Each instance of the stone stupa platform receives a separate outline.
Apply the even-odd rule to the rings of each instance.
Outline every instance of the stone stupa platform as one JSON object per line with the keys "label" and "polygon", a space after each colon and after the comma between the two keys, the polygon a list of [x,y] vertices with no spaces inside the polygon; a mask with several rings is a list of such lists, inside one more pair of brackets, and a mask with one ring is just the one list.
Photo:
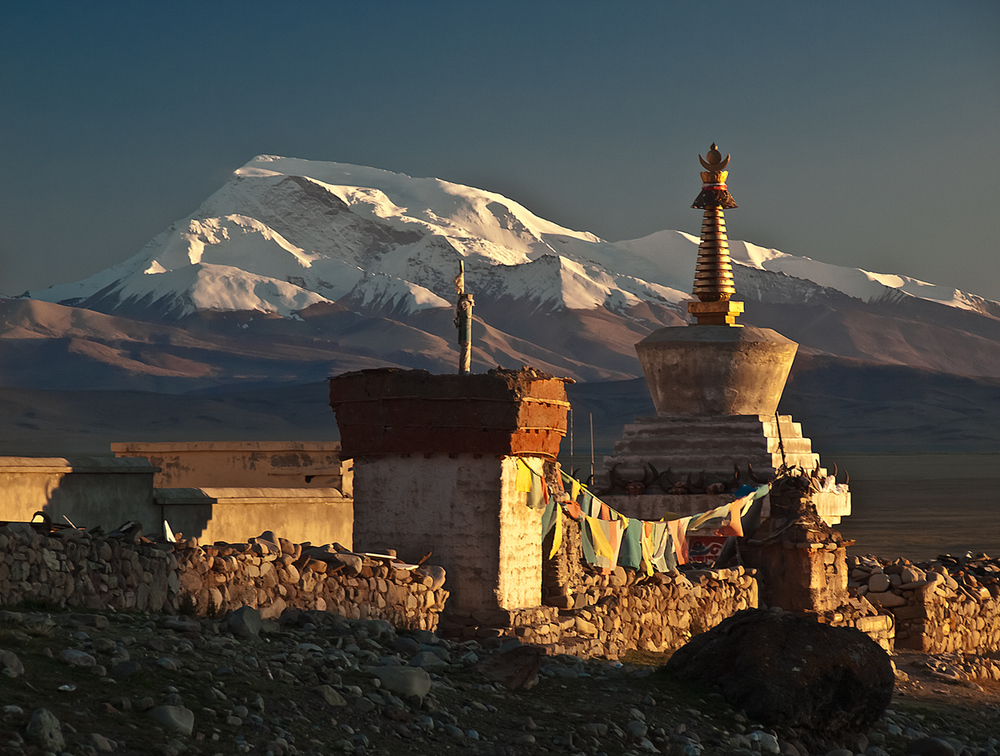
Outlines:
{"label": "stone stupa platform", "polygon": [[[619,479],[649,483],[640,495],[606,495],[601,498],[625,515],[656,520],[668,511],[684,516],[713,508],[733,498],[731,494],[667,494],[668,480],[701,482],[705,486],[718,482],[731,488],[737,472],[741,483],[749,483],[748,464],[759,479],[771,479],[782,466],[799,467],[826,480],[829,472],[821,466],[819,455],[812,451],[810,439],[803,436],[801,425],[786,415],[729,415],[725,416],[667,416],[639,418],[625,426],[622,438],[616,443],[612,454],[604,458],[604,468],[594,481],[598,489],[612,489],[611,470]],[[830,487],[814,497],[820,515],[830,526],[851,514],[851,497],[845,486]]]}

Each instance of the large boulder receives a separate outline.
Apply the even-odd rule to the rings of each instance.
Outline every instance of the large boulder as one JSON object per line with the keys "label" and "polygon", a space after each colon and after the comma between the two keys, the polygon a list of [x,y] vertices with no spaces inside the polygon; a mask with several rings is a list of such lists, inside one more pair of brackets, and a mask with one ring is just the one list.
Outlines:
{"label": "large boulder", "polygon": [[692,639],[671,657],[664,669],[667,674],[709,690],[717,690],[731,705],[743,709],[752,720],[771,726],[802,728],[819,736],[838,737],[867,730],[882,716],[893,695],[894,675],[889,655],[873,640],[855,628],[833,627],[788,612],[747,609],[727,619],[713,629]]}

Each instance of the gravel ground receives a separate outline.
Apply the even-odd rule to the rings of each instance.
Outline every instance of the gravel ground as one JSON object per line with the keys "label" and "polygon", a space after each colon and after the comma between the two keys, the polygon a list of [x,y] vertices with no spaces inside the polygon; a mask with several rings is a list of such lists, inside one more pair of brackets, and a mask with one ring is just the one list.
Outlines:
{"label": "gravel ground", "polygon": [[[898,754],[996,756],[1000,729],[1000,682],[968,680],[955,660],[902,653],[893,658],[899,671],[895,699],[883,719],[868,734],[804,747],[809,733],[766,730],[711,695],[703,695],[675,683],[656,670],[666,657],[635,654],[623,662],[540,656],[505,639],[454,643],[425,632],[397,632],[383,620],[353,621],[317,612],[286,612],[281,623],[265,622],[258,633],[224,622],[139,614],[92,614],[0,611],[0,753],[5,756],[131,754],[262,754],[392,754],[673,754],[677,756],[749,756],[754,753],[819,754],[885,756]],[[509,690],[494,681],[510,676],[512,666],[532,687]]]}

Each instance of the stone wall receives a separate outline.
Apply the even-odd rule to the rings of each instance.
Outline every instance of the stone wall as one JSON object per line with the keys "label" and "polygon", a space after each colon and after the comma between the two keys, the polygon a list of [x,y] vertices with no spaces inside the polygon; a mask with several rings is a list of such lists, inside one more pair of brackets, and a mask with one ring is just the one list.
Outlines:
{"label": "stone wall", "polygon": [[1000,650],[1000,570],[993,560],[951,560],[951,565],[938,560],[915,565],[904,559],[886,562],[873,557],[851,557],[850,587],[856,595],[892,614],[896,621],[896,646],[932,653],[956,652],[985,655]]}
{"label": "stone wall", "polygon": [[566,653],[584,657],[603,656],[616,659],[631,649],[656,652],[675,650],[695,635],[709,629],[739,610],[756,606],[757,584],[753,576],[740,568],[729,570],[694,570],[669,574],[657,573],[649,577],[619,567],[608,575],[588,572],[577,593],[575,606],[569,609],[547,606],[469,615],[448,614],[442,620],[442,632],[462,637],[517,636],[525,643],[541,645],[553,654]]}
{"label": "stone wall", "polygon": [[616,659],[630,649],[659,652],[677,649],[696,634],[705,631],[740,610],[758,606],[758,585],[753,573],[740,567],[722,570],[692,569],[649,575],[620,567],[606,573],[584,562],[579,524],[565,516],[561,521],[562,533],[560,549],[549,559],[553,540],[553,531],[543,541],[542,589],[544,606],[504,610],[463,612],[449,611],[442,619],[442,632],[449,635],[479,638],[514,634],[524,642],[544,646],[552,653],[569,653],[583,657],[602,656]]}
{"label": "stone wall", "polygon": [[195,539],[176,544],[148,542],[135,531],[100,536],[71,528],[40,533],[26,523],[11,523],[0,527],[0,606],[36,602],[47,606],[195,614],[203,616],[220,615],[244,605],[258,607],[265,618],[277,617],[285,607],[331,611],[352,619],[385,619],[402,628],[435,630],[449,592],[443,589],[444,570],[429,566],[414,570],[394,568],[389,559],[376,559],[337,550],[334,546],[313,547],[277,538],[258,538],[249,543],[198,546]]}

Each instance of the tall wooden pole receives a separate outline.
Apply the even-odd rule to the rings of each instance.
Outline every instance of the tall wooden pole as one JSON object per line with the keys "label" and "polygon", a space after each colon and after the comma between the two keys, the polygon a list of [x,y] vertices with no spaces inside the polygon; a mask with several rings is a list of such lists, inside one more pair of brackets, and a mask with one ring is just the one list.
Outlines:
{"label": "tall wooden pole", "polygon": [[467,376],[471,371],[472,327],[473,318],[472,314],[474,302],[473,296],[465,291],[464,260],[459,261],[459,272],[455,280],[456,289],[458,296],[456,311],[455,325],[458,330],[459,356],[459,367],[458,374]]}

